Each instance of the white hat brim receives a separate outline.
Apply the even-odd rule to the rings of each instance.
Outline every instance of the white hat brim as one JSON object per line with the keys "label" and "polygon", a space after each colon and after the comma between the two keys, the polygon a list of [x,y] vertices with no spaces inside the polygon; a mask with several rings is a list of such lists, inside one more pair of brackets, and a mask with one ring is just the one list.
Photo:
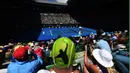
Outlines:
{"label": "white hat brim", "polygon": [[108,61],[102,58],[101,57],[100,53],[100,49],[96,49],[94,50],[93,50],[92,54],[94,57],[98,62],[100,64],[105,67],[112,67],[114,65],[113,61]]}

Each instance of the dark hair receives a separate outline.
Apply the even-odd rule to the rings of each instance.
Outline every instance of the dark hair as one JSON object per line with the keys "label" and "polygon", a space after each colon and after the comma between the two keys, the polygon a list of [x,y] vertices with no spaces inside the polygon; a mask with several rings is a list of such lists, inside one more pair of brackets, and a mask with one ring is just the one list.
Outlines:
{"label": "dark hair", "polygon": [[97,35],[97,37],[95,38],[100,39],[104,39],[102,38],[106,37],[106,35],[102,36],[103,35],[101,34],[105,32],[101,29],[100,29],[96,31]]}

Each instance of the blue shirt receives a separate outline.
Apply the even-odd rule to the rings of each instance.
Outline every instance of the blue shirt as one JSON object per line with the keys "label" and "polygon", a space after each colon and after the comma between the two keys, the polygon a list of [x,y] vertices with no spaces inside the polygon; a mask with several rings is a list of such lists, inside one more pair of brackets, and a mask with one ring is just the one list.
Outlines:
{"label": "blue shirt", "polygon": [[108,42],[102,39],[97,42],[97,47],[101,49],[104,49],[111,53],[111,50],[109,45]]}
{"label": "blue shirt", "polygon": [[38,56],[39,55],[34,54],[37,59],[29,61],[20,62],[16,60],[15,61],[15,62],[10,63],[8,66],[8,73],[37,73],[37,72],[39,68],[43,63],[42,59]]}

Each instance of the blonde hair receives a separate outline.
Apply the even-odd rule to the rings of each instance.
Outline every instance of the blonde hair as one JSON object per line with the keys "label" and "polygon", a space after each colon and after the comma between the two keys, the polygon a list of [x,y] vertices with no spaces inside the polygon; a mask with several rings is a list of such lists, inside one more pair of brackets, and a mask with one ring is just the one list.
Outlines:
{"label": "blonde hair", "polygon": [[4,48],[2,47],[4,46],[0,46],[0,49]]}

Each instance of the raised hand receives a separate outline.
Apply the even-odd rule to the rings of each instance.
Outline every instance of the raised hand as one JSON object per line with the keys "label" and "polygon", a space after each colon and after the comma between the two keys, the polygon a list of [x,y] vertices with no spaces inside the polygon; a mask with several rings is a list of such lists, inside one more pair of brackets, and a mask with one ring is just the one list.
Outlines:
{"label": "raised hand", "polygon": [[87,47],[85,47],[86,51],[85,49],[84,56],[84,66],[83,67],[84,73],[89,73],[87,69],[87,67],[89,67],[87,54]]}

